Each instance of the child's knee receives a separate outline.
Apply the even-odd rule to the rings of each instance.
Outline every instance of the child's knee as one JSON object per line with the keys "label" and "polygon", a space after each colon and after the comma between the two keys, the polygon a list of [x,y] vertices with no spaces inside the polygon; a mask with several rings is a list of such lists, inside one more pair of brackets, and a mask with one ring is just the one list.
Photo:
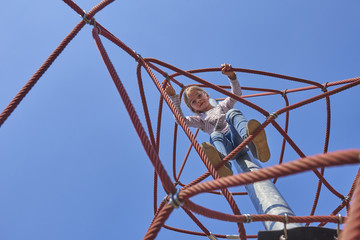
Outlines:
{"label": "child's knee", "polygon": [[232,108],[234,109],[230,109],[226,114],[226,120],[227,122],[231,122],[232,118],[233,120],[235,116],[243,116],[242,112],[240,110],[236,109]]}
{"label": "child's knee", "polygon": [[211,134],[210,136],[211,142],[220,141],[224,139],[224,134],[221,132],[216,131],[212,133]]}

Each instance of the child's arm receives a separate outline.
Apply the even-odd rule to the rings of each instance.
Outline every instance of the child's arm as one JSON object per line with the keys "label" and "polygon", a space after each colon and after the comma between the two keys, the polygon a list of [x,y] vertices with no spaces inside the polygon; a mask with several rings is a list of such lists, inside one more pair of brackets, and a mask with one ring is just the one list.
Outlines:
{"label": "child's arm", "polygon": [[[236,75],[234,71],[230,70],[232,69],[232,66],[229,64],[222,64],[221,66],[222,74],[226,75],[229,78],[231,87],[231,92],[236,95],[239,96],[243,95],[242,94],[241,87]],[[236,100],[232,98],[229,97],[220,103],[220,105],[227,106],[228,109],[233,108],[236,102]]]}
{"label": "child's arm", "polygon": [[227,64],[225,63],[221,65],[222,74],[227,75],[230,80],[236,80],[236,75],[234,71],[231,71],[232,67],[230,64]]}
{"label": "child's arm", "polygon": [[225,64],[225,63],[221,65],[221,69],[223,74],[228,76],[228,77],[230,81],[231,88],[231,92],[239,96],[243,95],[242,94],[241,88],[238,79],[237,81],[237,77],[234,71],[230,70],[232,69],[232,66],[229,64]]}

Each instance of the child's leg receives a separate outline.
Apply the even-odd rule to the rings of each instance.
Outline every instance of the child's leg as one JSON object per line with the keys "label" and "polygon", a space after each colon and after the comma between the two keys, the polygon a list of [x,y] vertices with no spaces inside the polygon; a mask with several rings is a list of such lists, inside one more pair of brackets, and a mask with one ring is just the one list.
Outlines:
{"label": "child's leg", "polygon": [[229,139],[224,136],[226,135],[220,132],[213,132],[210,136],[210,141],[213,146],[221,153],[226,156],[229,153],[233,150],[233,146],[231,141],[229,141]]}
{"label": "child's leg", "polygon": [[[226,133],[228,134],[233,146],[232,148],[234,149],[244,141],[242,140],[246,138],[247,129],[246,129],[248,121],[242,113],[242,112],[236,109],[230,109],[226,114],[226,120],[228,124],[230,130]],[[246,154],[247,150],[245,147],[239,154],[238,156],[240,156],[244,154]]]}
{"label": "child's leg", "polygon": [[247,120],[240,110],[236,109],[230,109],[226,114],[226,120],[229,125],[231,132],[232,130],[233,138],[237,144],[238,146],[241,142],[243,141],[241,140],[246,138],[247,130],[246,132],[247,124]]}
{"label": "child's leg", "polygon": [[[242,112],[236,109],[232,109],[227,112],[226,117],[226,121],[228,122],[231,134],[232,134],[231,138],[235,147],[242,143],[243,139],[247,138],[251,133],[253,133],[260,124],[258,121],[252,119],[248,122]],[[269,161],[270,155],[270,151],[267,144],[266,135],[263,129],[253,140],[249,145],[249,147],[254,157],[258,159],[263,162]]]}
{"label": "child's leg", "polygon": [[[201,146],[211,162],[215,166],[217,166],[222,160],[222,158],[232,151],[233,147],[231,142],[230,142],[228,138],[226,138],[224,134],[220,132],[213,132],[210,136],[210,143],[212,144],[204,143]],[[221,178],[222,177],[232,175],[231,165],[230,161],[223,166],[223,167],[218,170],[218,172]]]}

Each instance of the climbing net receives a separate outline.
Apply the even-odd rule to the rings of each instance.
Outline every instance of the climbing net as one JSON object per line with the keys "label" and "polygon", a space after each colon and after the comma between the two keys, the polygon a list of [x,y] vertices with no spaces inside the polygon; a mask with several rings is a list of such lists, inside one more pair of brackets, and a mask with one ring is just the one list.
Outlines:
{"label": "climbing net", "polygon": [[[330,96],[349,89],[360,84],[360,77],[323,84],[312,81],[266,72],[240,68],[233,68],[236,72],[260,75],[306,84],[306,87],[283,90],[265,89],[250,87],[243,87],[244,90],[256,91],[259,93],[240,97],[229,92],[226,86],[216,85],[197,76],[196,73],[218,72],[220,68],[210,68],[185,71],[159,60],[150,58],[144,58],[132,50],[96,21],[94,15],[114,0],[104,0],[87,13],[71,0],[62,0],[83,18],[60,44],[12,100],[0,115],[0,126],[4,123],[26,95],[69,43],[86,24],[93,25],[92,34],[102,58],[120,95],[143,146],[154,168],[154,217],[143,239],[155,239],[161,228],[165,228],[182,233],[203,236],[207,236],[211,239],[229,237],[225,235],[211,233],[197,218],[194,213],[210,218],[236,223],[238,230],[238,239],[257,238],[257,236],[247,234],[243,223],[270,221],[284,222],[284,217],[278,215],[260,214],[256,215],[242,214],[234,200],[233,195],[247,195],[241,192],[231,193],[228,188],[238,186],[242,186],[260,181],[272,179],[275,183],[277,178],[312,170],[318,179],[318,183],[313,205],[309,216],[288,216],[286,223],[319,223],[320,227],[328,223],[346,223],[339,239],[360,239],[360,193],[358,180],[359,172],[356,176],[347,194],[342,194],[332,186],[324,177],[325,167],[359,163],[360,150],[352,150],[328,152],[330,125]],[[189,129],[164,90],[165,86],[170,82],[182,88],[186,87],[178,80],[179,76],[188,78],[196,85],[212,89],[224,95],[229,96],[264,115],[266,119],[256,131],[243,141],[235,150],[225,157],[220,165],[215,167],[211,164],[197,141],[198,130],[194,133]],[[216,170],[221,167],[245,147],[262,130],[270,124],[280,133],[283,139],[279,163],[273,166],[251,172],[220,178]],[[326,99],[327,119],[325,141],[323,153],[313,156],[306,156],[287,133],[289,124],[289,113],[293,110],[315,102],[322,99]],[[100,35],[109,40],[126,52],[131,57],[137,61],[137,78],[146,122],[147,130],[143,127],[132,103],[100,39]],[[178,121],[174,129],[173,180],[169,175],[159,157],[161,121],[164,106],[169,108]],[[153,128],[143,86],[142,69],[146,71],[160,94],[157,124],[156,128]],[[191,198],[201,193],[209,193],[221,195],[226,199],[230,206],[233,214],[224,213],[209,209],[194,203]],[[185,184],[180,179],[191,149],[194,149],[206,167],[207,171],[189,183]],[[181,208],[198,226],[203,232],[196,232],[177,228],[165,225],[166,221],[175,208]],[[340,199],[341,203],[327,216],[315,216],[322,185],[326,187],[332,194]],[[271,114],[257,105],[247,100],[247,98],[266,95],[277,95],[283,98],[285,106]],[[178,172],[176,170],[176,149],[178,134],[178,125],[189,139],[190,145]],[[287,96],[293,93],[312,89],[321,89],[322,93],[291,105]],[[299,155],[299,159],[291,162],[283,163],[284,153],[286,143]],[[167,195],[158,205],[157,198],[157,184],[159,179]],[[275,119],[281,114],[285,114],[285,126],[281,127]],[[337,213],[346,208],[347,216],[342,216]],[[161,84],[154,73],[159,74],[164,80]],[[203,181],[211,175],[213,180]],[[329,91],[329,87],[337,87]],[[173,72],[170,76],[166,71]]]}

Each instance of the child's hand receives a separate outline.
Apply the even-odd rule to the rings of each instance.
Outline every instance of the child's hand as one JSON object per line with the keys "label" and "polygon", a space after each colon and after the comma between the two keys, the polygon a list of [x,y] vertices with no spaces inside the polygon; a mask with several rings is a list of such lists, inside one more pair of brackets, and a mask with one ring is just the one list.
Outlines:
{"label": "child's hand", "polygon": [[165,89],[165,91],[169,96],[173,96],[177,94],[176,93],[174,89],[171,85],[172,84],[168,83]]}
{"label": "child's hand", "polygon": [[227,64],[225,63],[221,65],[222,74],[227,75],[231,80],[235,80],[236,79],[236,75],[234,71],[231,71],[232,67],[230,64]]}

